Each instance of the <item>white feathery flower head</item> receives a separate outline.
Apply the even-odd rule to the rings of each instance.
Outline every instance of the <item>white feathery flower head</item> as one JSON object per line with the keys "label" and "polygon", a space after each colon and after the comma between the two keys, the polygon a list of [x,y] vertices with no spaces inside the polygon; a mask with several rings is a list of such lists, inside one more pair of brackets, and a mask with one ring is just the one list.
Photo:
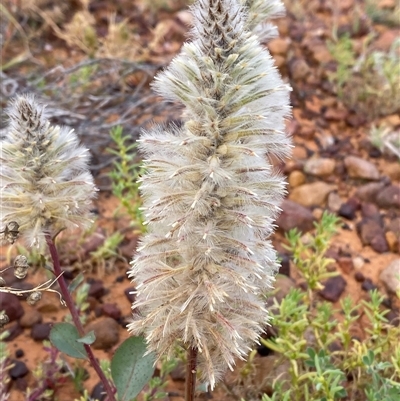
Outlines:
{"label": "white feathery flower head", "polygon": [[244,6],[253,1],[233,0],[198,0],[193,8],[194,22],[192,41],[184,45],[181,52],[166,70],[156,77],[155,88],[163,97],[179,102],[184,106],[183,127],[157,127],[141,136],[140,147],[145,157],[146,174],[140,179],[148,230],[132,263],[130,274],[136,284],[137,299],[133,306],[136,310],[128,330],[135,334],[144,333],[150,351],[154,351],[159,355],[172,355],[177,340],[187,348],[198,348],[198,367],[202,379],[213,387],[227,368],[233,368],[236,358],[244,359],[269,320],[261,295],[270,289],[278,268],[275,252],[269,240],[285,189],[284,179],[274,171],[269,158],[290,155],[291,143],[285,132],[284,119],[290,115],[289,88],[282,80],[269,53],[250,30],[259,22],[249,24]]}
{"label": "white feathery flower head", "polygon": [[[6,135],[0,142],[0,228],[4,241],[9,237],[9,227],[16,225],[18,231],[30,246],[42,246],[45,241],[45,232],[54,235],[64,228],[83,227],[91,225],[90,214],[91,201],[96,192],[93,178],[88,169],[89,151],[80,145],[77,137],[73,130],[57,126],[52,126],[46,117],[44,108],[30,95],[20,95],[14,99],[7,111],[10,120]],[[15,234],[10,242],[15,241]]]}

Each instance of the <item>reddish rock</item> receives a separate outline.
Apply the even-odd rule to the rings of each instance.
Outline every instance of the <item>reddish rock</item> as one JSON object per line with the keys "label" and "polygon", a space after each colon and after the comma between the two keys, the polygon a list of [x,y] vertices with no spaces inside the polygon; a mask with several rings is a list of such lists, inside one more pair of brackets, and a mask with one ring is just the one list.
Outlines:
{"label": "reddish rock", "polygon": [[389,249],[388,243],[387,243],[384,230],[381,224],[377,221],[373,219],[363,219],[357,226],[357,230],[363,245],[370,245],[376,252],[381,253],[387,252]]}
{"label": "reddish rock", "polygon": [[112,304],[108,303],[103,305],[102,304],[101,310],[102,308],[102,313],[106,316],[113,318],[114,320],[118,320],[121,316],[121,311],[116,304]]}
{"label": "reddish rock", "polygon": [[398,29],[385,29],[376,41],[374,41],[374,47],[382,51],[388,52],[392,46],[393,42],[397,40],[400,34],[400,30]]}
{"label": "reddish rock", "polygon": [[290,40],[278,37],[273,39],[268,42],[268,48],[272,55],[281,55],[285,56],[287,53],[288,49],[290,45]]}
{"label": "reddish rock", "polygon": [[135,287],[129,287],[124,290],[124,293],[129,302],[132,303],[136,300],[136,295],[133,293],[136,291]]}
{"label": "reddish rock", "polygon": [[50,332],[53,324],[48,322],[49,323],[38,323],[32,326],[31,333],[31,337],[36,341],[41,341],[48,340],[49,338]]}
{"label": "reddish rock", "polygon": [[321,206],[325,203],[329,193],[336,189],[336,185],[330,185],[322,181],[318,181],[316,182],[302,185],[293,189],[289,195],[289,199],[295,202],[307,207],[312,206]]}
{"label": "reddish rock", "polygon": [[366,278],[362,283],[361,288],[365,291],[372,291],[377,289],[378,287],[374,284],[370,278]]}
{"label": "reddish rock", "polygon": [[3,340],[7,342],[13,341],[16,338],[21,334],[22,334],[24,330],[23,329],[19,324],[18,322],[9,327],[9,325],[5,328],[7,328],[8,336]]}
{"label": "reddish rock", "polygon": [[12,380],[17,380],[15,379],[21,378],[25,376],[29,373],[29,370],[24,362],[16,360],[11,360],[11,363],[13,366],[9,371],[8,373]]}
{"label": "reddish rock", "polygon": [[338,215],[345,218],[349,220],[353,220],[356,216],[356,212],[360,207],[360,203],[358,199],[356,198],[349,198],[347,202],[343,203],[340,207],[338,213]]}
{"label": "reddish rock", "polygon": [[379,207],[384,208],[395,208],[400,209],[400,186],[394,185],[390,185],[385,188],[377,194],[376,201]]}
{"label": "reddish rock", "polygon": [[105,295],[106,294],[106,290],[104,286],[104,284],[102,280],[98,280],[92,279],[93,280],[88,280],[88,282],[90,285],[88,295],[93,297],[97,299],[99,299]]}
{"label": "reddish rock", "polygon": [[354,270],[354,266],[353,261],[351,257],[340,257],[338,260],[338,264],[341,269],[345,274],[349,274]]}
{"label": "reddish rock", "polygon": [[370,180],[378,180],[380,176],[379,172],[376,166],[372,163],[366,160],[359,157],[353,156],[348,156],[344,158],[344,163],[346,167],[349,177]]}
{"label": "reddish rock", "polygon": [[356,281],[361,283],[365,280],[365,276],[360,272],[359,271],[355,273],[354,277]]}
{"label": "reddish rock", "polygon": [[366,218],[375,220],[381,223],[382,219],[378,208],[375,204],[371,203],[363,203],[361,206],[361,214],[363,218]]}
{"label": "reddish rock", "polygon": [[333,277],[332,277],[327,280],[325,284],[324,289],[319,292],[320,295],[325,299],[331,302],[337,302],[344,291],[347,284],[347,283],[344,278],[340,275],[334,277]]}
{"label": "reddish rock", "polygon": [[108,350],[114,346],[119,342],[119,325],[113,318],[107,317],[100,320],[92,322],[86,326],[85,331],[87,333],[93,330],[96,337],[96,339],[92,346],[96,349]]}
{"label": "reddish rock", "polygon": [[302,59],[296,59],[292,60],[289,64],[289,70],[292,80],[296,81],[300,80],[304,80],[311,72],[310,68],[305,60],[301,58]]}
{"label": "reddish rock", "polygon": [[387,242],[385,234],[381,232],[378,232],[371,241],[370,245],[372,249],[379,253],[384,253],[389,251],[390,250],[389,245]]}
{"label": "reddish rock", "polygon": [[303,233],[311,230],[314,226],[313,224],[315,220],[313,215],[310,210],[299,204],[295,202],[288,200],[284,200],[281,206],[282,212],[276,222],[280,230],[287,232],[292,229],[296,228]]}
{"label": "reddish rock", "polygon": [[305,175],[300,171],[296,170],[291,172],[288,178],[288,182],[291,188],[294,188],[299,186],[305,183],[306,179]]}
{"label": "reddish rock", "polygon": [[19,319],[24,313],[24,310],[21,304],[19,297],[13,294],[8,293],[0,292],[0,311],[4,310],[9,319],[9,323]]}
{"label": "reddish rock", "polygon": [[372,182],[374,183],[370,183],[360,186],[356,191],[355,196],[361,200],[367,202],[374,203],[379,192],[382,191],[385,186],[386,185],[382,182]]}
{"label": "reddish rock", "polygon": [[335,160],[327,158],[312,158],[308,160],[307,160],[304,166],[304,171],[305,173],[317,176],[326,176],[332,174],[335,169]]}

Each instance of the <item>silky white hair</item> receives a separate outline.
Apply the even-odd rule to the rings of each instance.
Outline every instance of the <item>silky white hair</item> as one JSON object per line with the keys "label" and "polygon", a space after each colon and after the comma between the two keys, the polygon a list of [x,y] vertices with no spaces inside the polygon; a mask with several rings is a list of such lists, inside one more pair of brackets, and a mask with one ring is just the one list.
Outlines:
{"label": "silky white hair", "polygon": [[291,142],[286,133],[284,121],[290,114],[289,87],[283,82],[271,56],[253,32],[262,19],[255,11],[265,3],[272,5],[261,10],[267,17],[282,13],[283,5],[278,1],[200,0],[192,8],[194,19],[191,41],[183,45],[182,50],[166,70],[156,77],[154,87],[159,94],[184,106],[183,127],[159,126],[141,136],[140,148],[145,156],[144,164],[146,172],[140,181],[148,232],[142,239],[129,274],[134,280],[137,289],[134,315],[128,329],[135,334],[144,333],[149,349],[160,355],[172,355],[178,340],[187,348],[194,347],[199,350],[198,365],[202,380],[209,383],[212,389],[227,367],[233,369],[235,358],[244,359],[269,319],[261,296],[270,289],[278,268],[275,252],[268,238],[274,229],[274,224],[285,189],[284,179],[273,170],[269,157],[286,158],[291,151]]}

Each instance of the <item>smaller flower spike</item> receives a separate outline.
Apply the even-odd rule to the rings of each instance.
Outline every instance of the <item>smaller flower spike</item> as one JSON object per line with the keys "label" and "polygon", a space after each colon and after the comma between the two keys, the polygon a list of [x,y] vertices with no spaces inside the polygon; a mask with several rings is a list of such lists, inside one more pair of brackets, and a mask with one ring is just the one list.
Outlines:
{"label": "smaller flower spike", "polygon": [[10,121],[6,136],[0,142],[0,231],[4,233],[11,222],[18,224],[19,235],[31,246],[41,246],[45,241],[45,232],[55,236],[63,228],[84,227],[91,224],[89,213],[92,199],[96,191],[92,176],[88,169],[89,151],[80,145],[76,134],[67,128],[50,125],[43,106],[39,105],[32,95],[21,95],[16,97],[7,111]]}

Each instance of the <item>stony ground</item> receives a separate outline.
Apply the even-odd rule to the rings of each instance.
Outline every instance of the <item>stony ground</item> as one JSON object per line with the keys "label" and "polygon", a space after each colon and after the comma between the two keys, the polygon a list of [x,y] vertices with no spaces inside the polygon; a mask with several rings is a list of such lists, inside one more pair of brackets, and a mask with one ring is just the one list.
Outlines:
{"label": "stony ground", "polygon": [[[399,26],[373,22],[365,13],[364,3],[352,0],[332,1],[287,2],[289,15],[277,21],[281,37],[269,43],[269,48],[286,80],[292,85],[293,119],[287,124],[294,141],[293,159],[275,163],[288,176],[289,190],[273,241],[283,260],[281,274],[276,284],[285,294],[292,286],[301,285],[298,274],[283,246],[285,232],[296,227],[305,233],[310,231],[326,209],[342,218],[341,228],[334,240],[328,255],[336,261],[331,267],[341,274],[329,280],[319,296],[335,304],[348,294],[358,303],[368,296],[368,291],[377,287],[386,297],[385,307],[389,309],[388,318],[393,324],[399,325],[399,301],[393,294],[399,287],[400,256],[400,165],[396,156],[378,149],[372,145],[369,134],[372,124],[385,124],[400,135],[400,110],[371,118],[374,113],[349,109],[336,95],[327,75],[337,67],[327,45],[333,33],[348,33],[355,48],[360,50],[363,41],[371,32],[375,32],[374,47],[387,51],[400,32]],[[128,336],[124,326],[130,319],[133,283],[128,281],[125,274],[135,249],[137,237],[122,211],[116,214],[118,200],[111,194],[108,173],[111,168],[111,158],[104,150],[110,143],[108,132],[111,127],[121,123],[133,138],[152,121],[174,121],[179,119],[179,111],[171,105],[163,104],[150,92],[149,83],[156,70],[166,64],[179,49],[185,37],[190,16],[178,2],[167,3],[175,6],[156,12],[145,8],[142,3],[122,1],[117,5],[105,0],[90,3],[89,10],[98,36],[103,39],[107,32],[107,22],[111,11],[117,11],[117,23],[126,18],[132,37],[126,50],[122,45],[117,48],[130,56],[129,63],[95,61],[94,79],[88,81],[78,87],[73,87],[74,66],[87,63],[87,58],[77,39],[57,35],[56,28],[65,26],[65,20],[57,21],[51,1],[40,3],[45,16],[33,8],[20,9],[12,2],[5,3],[19,22],[18,29],[8,21],[3,32],[3,64],[22,54],[24,61],[5,69],[1,86],[1,100],[3,105],[15,92],[32,90],[49,102],[56,122],[73,126],[93,152],[93,171],[101,191],[95,205],[98,219],[96,231],[81,244],[75,240],[78,234],[61,237],[59,246],[68,279],[73,279],[83,268],[90,286],[87,315],[87,331],[95,330],[97,338],[94,347],[98,358],[109,359],[120,343]],[[35,386],[32,372],[48,355],[41,342],[47,338],[52,324],[62,320],[66,313],[52,294],[45,294],[42,301],[33,308],[14,295],[0,294],[0,309],[5,309],[11,321],[5,328],[11,333],[6,340],[15,365],[11,372],[11,401],[25,400],[23,393],[28,386]],[[105,261],[93,258],[93,253],[104,243],[105,237],[118,230],[125,236],[116,256]],[[45,273],[40,269],[21,282],[7,272],[3,275],[8,284],[25,290],[45,280]],[[183,401],[183,376],[177,370],[169,384],[170,401]],[[59,401],[69,401],[79,396],[71,382],[67,380],[56,393]],[[95,391],[96,377],[88,365],[83,364],[90,377],[83,383],[89,392]],[[115,50],[108,43],[96,57],[115,57]],[[394,10],[395,1],[378,1],[379,10]],[[67,19],[72,17],[78,2],[74,2],[64,11]],[[220,389],[212,397],[218,401],[230,399]],[[7,267],[7,250],[3,249],[1,267]],[[363,339],[363,329],[361,321],[356,334]],[[30,54],[25,52],[28,41]],[[269,363],[260,361],[261,368]],[[19,28],[26,33],[22,37]]]}

